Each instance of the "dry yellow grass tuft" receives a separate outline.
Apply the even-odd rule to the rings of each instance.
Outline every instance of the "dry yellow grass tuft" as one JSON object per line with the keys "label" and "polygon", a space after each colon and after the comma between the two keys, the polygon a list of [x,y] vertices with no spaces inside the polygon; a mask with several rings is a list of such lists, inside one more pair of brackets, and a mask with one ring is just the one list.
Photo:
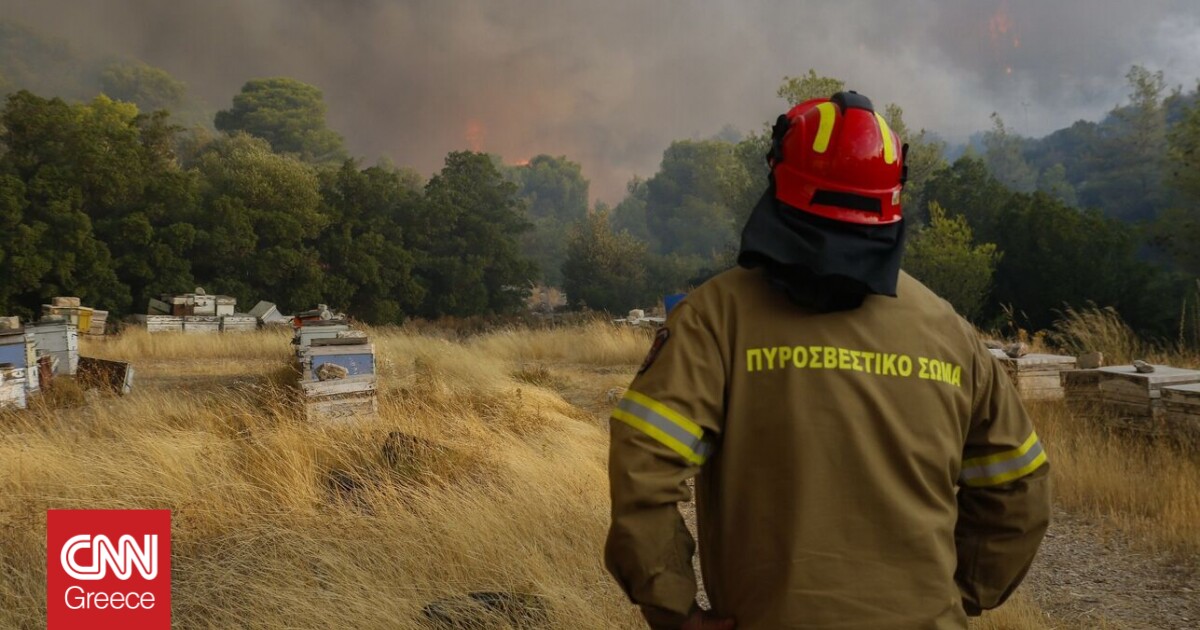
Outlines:
{"label": "dry yellow grass tuft", "polygon": [[[348,426],[316,426],[301,421],[288,389],[279,383],[291,349],[284,332],[195,337],[147,335],[137,330],[105,341],[85,340],[85,354],[132,361],[139,370],[134,393],[124,399],[81,394],[73,407],[38,406],[29,412],[0,414],[0,627],[37,628],[45,622],[45,511],[49,508],[170,508],[173,512],[173,611],[179,627],[421,628],[422,607],[439,598],[471,591],[511,591],[544,597],[551,628],[637,628],[640,620],[602,568],[601,549],[608,520],[605,413],[613,389],[629,381],[650,342],[647,332],[592,323],[575,328],[530,331],[504,330],[457,342],[390,328],[372,329],[382,380],[379,418]],[[1032,409],[1054,461],[1057,493],[1067,508],[1095,513],[1160,548],[1196,553],[1200,469],[1186,454],[1136,444],[1080,426],[1057,405]],[[982,619],[974,628],[1022,630],[1060,627],[1026,597]]]}

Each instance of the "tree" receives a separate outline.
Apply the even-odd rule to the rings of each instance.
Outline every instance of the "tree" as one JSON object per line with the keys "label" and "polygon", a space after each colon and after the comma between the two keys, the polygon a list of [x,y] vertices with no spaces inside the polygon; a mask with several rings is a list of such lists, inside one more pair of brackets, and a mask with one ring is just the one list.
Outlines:
{"label": "tree", "polygon": [[[1154,241],[1171,254],[1179,268],[1194,276],[1200,276],[1200,215],[1200,100],[1193,99],[1193,104],[1182,111],[1180,119],[1171,129],[1169,135],[1169,158],[1168,181],[1179,194],[1181,203],[1163,212],[1153,229]],[[1200,95],[1200,84],[1194,94]]]}
{"label": "tree", "polygon": [[114,99],[135,103],[142,111],[177,110],[182,106],[187,86],[163,70],[141,63],[114,63],[105,68],[100,77],[101,88],[104,94]]}
{"label": "tree", "polygon": [[1037,190],[1047,194],[1066,205],[1077,206],[1077,198],[1075,190],[1067,178],[1065,167],[1061,163],[1057,163],[1041,172],[1038,179]]}
{"label": "tree", "polygon": [[1162,72],[1151,72],[1142,66],[1133,66],[1126,76],[1130,87],[1129,104],[1115,108],[1099,129],[1100,135],[1090,164],[1091,174],[1079,192],[1084,206],[1102,208],[1110,216],[1129,221],[1153,219],[1169,202],[1163,182],[1168,149],[1166,111],[1164,104],[1165,84]]}
{"label": "tree", "polygon": [[326,170],[320,174],[322,203],[320,209],[326,227],[317,238],[317,250],[325,268],[323,294],[326,301],[371,324],[402,323],[406,314],[417,310],[426,294],[415,277],[415,256],[406,247],[404,226],[420,201],[420,193],[410,187],[402,170],[380,166],[360,170],[354,161],[348,160],[336,171]]}
{"label": "tree", "polygon": [[884,115],[893,131],[899,136],[901,143],[909,145],[905,160],[908,171],[908,179],[902,191],[902,207],[907,209],[906,215],[911,223],[921,223],[922,213],[918,203],[922,197],[925,184],[934,173],[948,167],[944,154],[946,145],[924,129],[914,133],[908,128],[903,118],[903,109],[894,103],[886,106]]}
{"label": "tree", "polygon": [[739,226],[731,207],[741,183],[748,179],[745,166],[735,153],[734,146],[723,141],[675,141],[664,153],[659,172],[647,181],[646,220],[651,236],[659,243],[661,253],[676,253],[708,257],[735,246]]}
{"label": "tree", "polygon": [[614,232],[628,232],[635,238],[647,244],[653,248],[657,248],[657,243],[652,237],[647,224],[646,211],[648,191],[645,180],[635,175],[627,184],[627,195],[612,211],[610,215],[610,222]]}
{"label": "tree", "polygon": [[216,129],[230,133],[243,132],[267,140],[276,152],[294,154],[309,162],[341,162],[346,157],[341,136],[326,127],[326,108],[321,91],[315,87],[290,78],[253,79],[246,83],[239,94],[234,97],[232,109],[217,112],[215,119]]}
{"label": "tree", "polygon": [[1009,189],[1018,192],[1031,192],[1036,189],[1037,173],[1025,160],[1022,153],[1023,141],[1021,137],[1011,133],[997,113],[992,113],[993,128],[984,134],[983,143],[985,148],[984,161],[992,175]]}
{"label": "tree", "polygon": [[562,283],[561,267],[566,255],[565,235],[571,226],[587,214],[589,181],[583,177],[580,165],[562,156],[537,155],[525,165],[505,168],[505,176],[518,185],[518,194],[525,202],[533,229],[522,236],[522,252],[538,264],[544,282],[557,286]]}
{"label": "tree", "polygon": [[515,311],[521,307],[537,274],[536,264],[520,254],[519,237],[530,228],[516,185],[504,179],[486,154],[454,151],[447,156],[443,169],[426,184],[424,200],[408,228],[409,246],[417,255],[416,276],[428,291],[418,313],[427,317],[446,315],[461,316]]}
{"label": "tree", "polygon": [[320,196],[317,177],[310,167],[294,158],[274,153],[266,141],[242,134],[220,138],[208,146],[198,160],[197,170],[202,178],[202,210],[196,218],[198,255],[194,261],[196,278],[210,289],[237,296],[239,302],[252,304],[261,298],[277,302],[284,311],[308,308],[323,300],[323,270],[312,244],[326,224],[326,217],[319,212]]}
{"label": "tree", "polygon": [[32,313],[48,296],[66,294],[78,295],[88,303],[120,313],[143,304],[148,293],[191,283],[189,252],[194,232],[188,222],[194,208],[196,187],[193,175],[180,170],[171,152],[174,130],[164,114],[140,115],[134,104],[115,102],[103,95],[86,104],[70,105],[58,99],[45,100],[23,91],[9,99],[4,111],[4,144],[8,149],[0,160],[0,172],[11,177],[3,190],[8,217],[20,217],[5,246],[16,271],[6,290],[8,304]]}
{"label": "tree", "polygon": [[790,108],[805,101],[816,98],[826,98],[844,90],[845,84],[843,80],[817,75],[815,70],[810,68],[807,74],[799,77],[793,77],[785,76],[781,85],[776,92],[779,97],[785,99]]}
{"label": "tree", "polygon": [[930,224],[915,233],[907,247],[904,264],[907,271],[953,305],[960,314],[969,319],[977,318],[986,302],[996,266],[1001,257],[993,243],[974,245],[972,229],[963,216],[948,217],[944,209],[935,202],[929,208]]}
{"label": "tree", "polygon": [[606,212],[596,212],[577,223],[572,230],[567,244],[567,256],[562,269],[565,291],[572,306],[603,310],[613,313],[623,313],[645,303],[649,299],[646,284],[646,271],[648,256],[646,245],[626,232],[614,233],[610,226],[610,215]]}

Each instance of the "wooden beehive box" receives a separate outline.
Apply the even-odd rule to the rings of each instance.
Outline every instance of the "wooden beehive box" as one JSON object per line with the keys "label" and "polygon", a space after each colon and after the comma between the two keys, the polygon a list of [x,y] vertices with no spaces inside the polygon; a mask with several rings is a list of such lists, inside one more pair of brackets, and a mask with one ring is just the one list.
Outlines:
{"label": "wooden beehive box", "polygon": [[11,367],[0,367],[0,409],[25,409],[27,405],[27,393],[25,377],[26,372],[25,368]]}
{"label": "wooden beehive box", "polygon": [[1074,413],[1082,415],[1093,415],[1101,401],[1099,386],[1102,373],[1096,369],[1063,371],[1060,375],[1060,380],[1066,404]]}
{"label": "wooden beehive box", "polygon": [[1163,417],[1169,431],[1191,440],[1195,443],[1200,443],[1200,383],[1195,384],[1164,386],[1161,390],[1162,395]]}
{"label": "wooden beehive box", "polygon": [[1200,371],[1156,365],[1153,373],[1139,373],[1131,366],[1119,366],[1103,367],[1096,370],[1101,374],[1098,385],[1101,404],[1105,410],[1120,417],[1138,420],[1154,418],[1162,413],[1162,387],[1200,383]]}
{"label": "wooden beehive box", "polygon": [[34,335],[38,356],[48,356],[53,357],[53,372],[54,376],[69,375],[74,375],[77,370],[79,357],[78,350],[78,333],[74,326],[64,322],[40,322],[26,326]]}
{"label": "wooden beehive box", "polygon": [[1015,359],[1006,355],[997,357],[998,361],[1003,365],[1022,397],[1027,400],[1062,400],[1064,395],[1061,377],[1062,373],[1075,370],[1077,362],[1076,357],[1045,354],[1029,354]]}
{"label": "wooden beehive box", "polygon": [[145,324],[148,332],[152,334],[165,333],[179,333],[183,331],[183,317],[172,315],[153,315],[147,315],[135,316],[136,320]]}
{"label": "wooden beehive box", "polygon": [[215,315],[191,315],[183,317],[183,332],[186,334],[214,334],[220,332],[220,319]]}
{"label": "wooden beehive box", "polygon": [[77,378],[85,386],[109,390],[119,395],[124,395],[130,393],[133,385],[134,369],[129,363],[85,357],[81,356]]}
{"label": "wooden beehive box", "polygon": [[[311,345],[302,352],[300,386],[305,398],[306,415],[310,420],[330,422],[347,421],[363,415],[374,414],[377,410],[377,377],[375,373],[374,347],[365,337],[310,339]],[[347,376],[323,381],[319,378],[321,367],[327,364],[335,365],[344,369]]]}
{"label": "wooden beehive box", "polygon": [[252,315],[240,314],[226,315],[220,317],[221,322],[220,327],[221,332],[252,332],[258,330],[258,319]]}
{"label": "wooden beehive box", "polygon": [[103,310],[92,310],[90,327],[85,333],[94,336],[102,336],[106,334],[108,312]]}

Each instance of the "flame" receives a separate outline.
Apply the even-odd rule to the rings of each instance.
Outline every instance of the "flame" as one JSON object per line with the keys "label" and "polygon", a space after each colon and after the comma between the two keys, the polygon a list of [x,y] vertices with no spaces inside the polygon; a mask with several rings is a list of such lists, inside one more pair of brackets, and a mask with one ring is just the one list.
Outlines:
{"label": "flame", "polygon": [[473,152],[482,152],[484,143],[486,135],[486,129],[482,121],[473,118],[467,121],[465,133],[464,137]]}
{"label": "flame", "polygon": [[522,167],[528,166],[530,163],[530,159],[526,158],[527,159],[523,159],[515,161],[510,164],[511,166]]}
{"label": "flame", "polygon": [[993,15],[989,19],[988,26],[990,35],[993,40],[997,40],[1006,37],[1012,26],[1012,21],[1008,14],[1006,5],[1001,5]]}

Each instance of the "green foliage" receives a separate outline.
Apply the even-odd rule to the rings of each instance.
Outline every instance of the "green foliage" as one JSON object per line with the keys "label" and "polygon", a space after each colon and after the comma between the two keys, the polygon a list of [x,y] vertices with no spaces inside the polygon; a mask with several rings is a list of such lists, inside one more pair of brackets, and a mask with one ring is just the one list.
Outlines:
{"label": "green foliage", "polygon": [[420,201],[420,191],[413,188],[401,170],[379,166],[359,170],[355,162],[348,160],[336,171],[326,171],[321,174],[321,211],[326,227],[317,238],[317,250],[325,267],[323,294],[325,302],[338,305],[357,318],[372,324],[402,323],[406,314],[416,311],[427,293],[415,276],[416,257],[406,248],[404,228]]}
{"label": "green foliage", "polygon": [[610,215],[606,212],[595,212],[574,225],[568,241],[567,257],[563,265],[564,288],[572,306],[603,310],[613,313],[623,313],[644,304],[648,298],[646,269],[649,253],[645,244],[626,232],[614,233],[610,226]]}
{"label": "green foliage", "polygon": [[446,315],[461,316],[484,312],[513,312],[521,307],[537,274],[536,264],[520,254],[518,239],[529,227],[516,185],[505,180],[486,154],[455,151],[447,156],[444,168],[427,183],[425,198],[408,232],[412,249],[417,253],[418,267],[417,276],[428,292],[418,312],[427,317]]}
{"label": "green foliage", "polygon": [[537,264],[542,274],[542,280],[551,285],[560,285],[562,281],[561,268],[566,256],[566,234],[570,227],[587,214],[589,181],[583,177],[580,165],[561,156],[538,155],[522,166],[504,168],[506,177],[518,185],[518,194],[525,202],[533,229],[522,236],[522,252]]}
{"label": "green foliage", "polygon": [[994,127],[983,135],[983,143],[985,148],[984,160],[991,174],[1005,186],[1011,190],[1018,192],[1031,192],[1036,189],[1038,174],[1024,159],[1022,152],[1024,142],[1022,138],[1010,132],[999,115],[994,113],[990,116]]}
{"label": "green foliage", "polygon": [[732,206],[744,184],[750,177],[746,167],[735,151],[735,146],[724,141],[675,141],[664,153],[659,172],[647,181],[646,214],[647,229],[657,242],[660,253],[675,253],[707,257],[729,248],[735,242],[738,230]]}
{"label": "green foliage", "polygon": [[810,68],[807,74],[799,77],[793,77],[785,76],[781,85],[777,91],[777,96],[786,100],[790,107],[815,98],[826,98],[844,90],[845,84],[843,80],[817,75],[815,70]]}
{"label": "green foliage", "polygon": [[248,81],[234,98],[232,108],[218,112],[214,120],[217,130],[233,133],[241,131],[266,140],[275,152],[294,154],[308,162],[341,162],[346,156],[341,137],[326,126],[326,108],[321,91],[315,87],[290,78],[269,78]]}
{"label": "green foliage", "polygon": [[1181,270],[1194,276],[1200,276],[1200,99],[1181,112],[1181,117],[1169,134],[1169,144],[1170,168],[1167,180],[1179,194],[1181,200],[1177,205],[1166,210],[1153,228],[1154,241],[1170,254]]}
{"label": "green foliage", "polygon": [[186,85],[163,70],[140,63],[115,63],[110,65],[101,73],[100,80],[102,92],[113,99],[135,103],[142,111],[177,110],[182,106],[186,90]]}
{"label": "green foliage", "polygon": [[240,302],[252,304],[260,296],[276,296],[282,310],[299,310],[321,301],[324,278],[316,253],[310,244],[325,226],[327,220],[318,210],[320,199],[317,177],[307,165],[292,157],[273,153],[266,141],[243,134],[220,138],[209,145],[199,159],[197,168],[203,180],[202,211],[196,219],[198,251],[205,253],[194,261],[197,277],[211,279],[208,289],[236,296]]}
{"label": "green foliage", "polygon": [[909,148],[905,160],[908,170],[908,179],[902,191],[902,206],[909,221],[920,224],[924,219],[922,209],[919,204],[923,194],[925,185],[932,175],[948,166],[944,156],[945,144],[923,129],[913,134],[903,119],[903,109],[894,103],[886,106],[884,115],[892,129]]}
{"label": "green foliage", "polygon": [[1177,278],[1137,258],[1139,242],[1135,228],[1104,216],[1098,211],[1078,211],[1043,193],[1024,194],[1011,192],[989,175],[981,161],[969,157],[958,160],[951,168],[934,176],[926,187],[926,200],[940,204],[950,217],[964,216],[979,241],[994,243],[1003,255],[996,269],[993,298],[982,311],[983,319],[1000,317],[1002,305],[1012,305],[1035,328],[1048,328],[1064,305],[1081,306],[1090,303],[1118,308],[1139,331],[1163,335],[1172,327],[1182,293]]}
{"label": "green foliage", "polygon": [[121,313],[165,285],[188,285],[192,280],[187,255],[193,233],[187,221],[195,203],[195,178],[177,168],[169,149],[173,132],[164,115],[141,116],[134,105],[99,97],[89,104],[70,105],[58,99],[44,100],[25,91],[10,97],[3,111],[3,143],[7,150],[0,159],[0,171],[6,176],[3,191],[5,214],[17,224],[1,243],[14,272],[0,288],[0,307],[31,314],[51,295],[76,294],[88,303]]}
{"label": "green foliage", "polygon": [[921,229],[910,239],[905,255],[905,269],[953,305],[960,314],[972,320],[978,317],[987,299],[996,265],[1001,257],[993,243],[974,245],[972,231],[964,216],[948,217],[944,209],[935,202],[929,206],[929,225]]}
{"label": "green foliage", "polygon": [[1101,133],[1092,156],[1090,167],[1095,172],[1080,190],[1083,203],[1088,206],[1105,208],[1107,215],[1126,220],[1153,219],[1168,203],[1162,175],[1166,171],[1167,141],[1167,125],[1164,101],[1166,89],[1162,72],[1153,73],[1140,66],[1134,66],[1127,75],[1131,92],[1128,106],[1116,108],[1100,129]]}
{"label": "green foliage", "polygon": [[1076,190],[1067,179],[1066,170],[1062,163],[1058,163],[1042,171],[1038,179],[1037,190],[1043,192],[1068,206],[1077,206],[1077,200]]}

